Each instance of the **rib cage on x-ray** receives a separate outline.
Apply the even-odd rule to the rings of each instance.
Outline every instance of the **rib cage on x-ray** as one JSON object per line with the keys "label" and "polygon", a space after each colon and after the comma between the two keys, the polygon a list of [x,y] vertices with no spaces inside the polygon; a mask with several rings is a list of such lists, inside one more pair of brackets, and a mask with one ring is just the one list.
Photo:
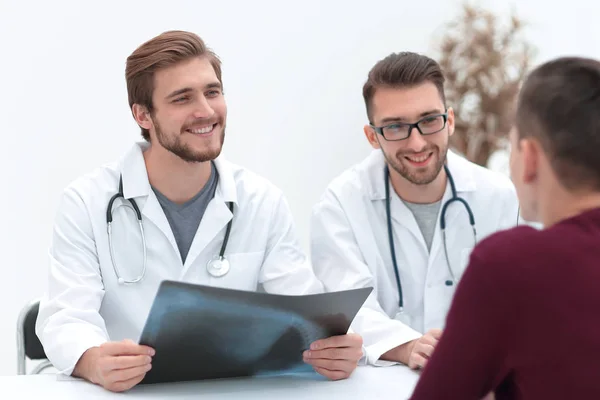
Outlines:
{"label": "rib cage on x-ray", "polygon": [[[184,338],[192,350],[211,357],[220,357],[229,369],[233,365],[256,374],[262,372],[267,373],[275,370],[280,371],[288,368],[297,369],[303,351],[309,348],[311,343],[325,334],[324,329],[296,314],[270,308],[260,308],[245,304],[232,304],[226,301],[210,299],[203,299],[202,306],[195,307],[186,300],[181,298],[186,293],[180,293],[173,300],[174,304],[188,303],[188,307],[180,308],[168,318],[172,326],[163,333],[173,337],[181,337],[193,326],[198,336]],[[149,336],[148,341],[164,341],[169,339]],[[294,349],[298,357],[289,358],[290,349]],[[251,369],[251,365],[260,365],[260,369]],[[205,310],[195,319],[199,309]],[[214,373],[220,369],[215,364]],[[312,369],[309,365],[306,370]]]}
{"label": "rib cage on x-ray", "polygon": [[[200,291],[199,286],[179,283],[164,287],[159,299],[155,301],[139,343],[157,346],[157,352],[153,359],[153,366],[142,383],[218,378],[292,372],[313,371],[311,366],[303,362],[302,353],[314,341],[332,334],[331,324],[347,328],[351,322],[346,316],[325,314],[313,319],[293,311],[292,307],[268,303],[274,299],[270,295],[203,287]],[[360,300],[349,306],[358,309],[368,294],[356,296]],[[327,309],[327,305],[319,304],[306,299],[312,306]],[[288,299],[278,299],[283,304]]]}

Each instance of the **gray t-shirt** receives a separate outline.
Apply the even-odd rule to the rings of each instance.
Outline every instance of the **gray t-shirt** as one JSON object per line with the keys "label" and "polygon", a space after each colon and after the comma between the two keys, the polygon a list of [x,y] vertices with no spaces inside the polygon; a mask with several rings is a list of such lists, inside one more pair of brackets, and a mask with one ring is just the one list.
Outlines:
{"label": "gray t-shirt", "polygon": [[205,211],[209,203],[213,198],[215,193],[218,181],[218,173],[213,163],[211,163],[211,174],[209,179],[206,184],[198,194],[184,204],[178,204],[171,201],[156,189],[152,188],[166,216],[172,230],[184,264],[190,247]]}
{"label": "gray t-shirt", "polygon": [[437,218],[441,203],[441,200],[437,202],[429,204],[422,204],[410,203],[403,200],[404,204],[411,210],[422,233],[429,252],[430,250],[437,222]]}

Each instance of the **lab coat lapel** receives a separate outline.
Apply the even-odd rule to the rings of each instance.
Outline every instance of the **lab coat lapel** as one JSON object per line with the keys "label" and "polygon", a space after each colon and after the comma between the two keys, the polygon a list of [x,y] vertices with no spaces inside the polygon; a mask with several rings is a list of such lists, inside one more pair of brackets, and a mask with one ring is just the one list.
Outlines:
{"label": "lab coat lapel", "polygon": [[[191,265],[210,242],[214,240],[219,232],[224,231],[224,229],[233,216],[226,204],[219,198],[215,197],[208,205],[199,226],[188,253],[181,276],[181,279],[187,272]],[[218,252],[221,246],[219,245],[218,250],[215,251],[214,257],[218,256]],[[224,235],[222,235],[224,240]]]}
{"label": "lab coat lapel", "polygon": [[144,218],[158,227],[165,236],[171,245],[176,255],[180,260],[180,254],[172,230],[163,210],[150,185],[143,155],[143,151],[148,148],[149,144],[145,142],[137,142],[126,155],[122,162],[121,170],[123,181],[123,194],[126,199],[134,199],[137,203]]}
{"label": "lab coat lapel", "polygon": [[395,192],[390,182],[390,190],[391,202],[390,204],[392,220],[399,224],[408,230],[418,241],[422,245],[425,250],[426,248],[426,244],[422,233],[417,223],[416,219],[411,211]]}
{"label": "lab coat lapel", "polygon": [[426,248],[425,241],[414,216],[410,210],[399,197],[396,193],[390,181],[385,179],[385,160],[381,150],[375,150],[369,155],[368,162],[368,172],[369,196],[372,201],[381,201],[384,208],[384,218],[386,218],[385,204],[386,198],[386,184],[388,185],[390,197],[390,211],[392,222],[398,224],[409,231],[422,245],[425,250]]}
{"label": "lab coat lapel", "polygon": [[146,202],[142,210],[142,214],[155,225],[156,225],[165,236],[171,245],[178,259],[181,259],[179,249],[172,230],[162,207],[152,190],[148,195]]}
{"label": "lab coat lapel", "polygon": [[219,236],[221,241],[215,251],[215,254],[211,254],[210,258],[218,256],[225,233],[225,228],[234,215],[228,207],[227,202],[234,202],[234,213],[236,212],[237,200],[235,181],[233,175],[227,162],[221,159],[216,159],[215,164],[219,176],[219,180],[214,197],[208,205],[203,216],[188,253],[180,278],[182,279],[188,271],[190,267],[198,257],[215,238]]}
{"label": "lab coat lapel", "polygon": [[[449,150],[447,158],[448,167],[454,180],[458,197],[465,198],[465,194],[476,189],[475,181],[471,169],[471,165],[463,158]],[[459,231],[463,233],[470,232],[468,215],[463,203],[454,201],[448,205],[444,216],[445,220],[446,236],[448,243],[448,251],[451,251],[453,239]],[[452,197],[452,193],[449,181],[439,209],[437,226],[435,230],[431,251],[431,260],[435,260],[438,251],[443,251],[443,240],[441,230],[441,226],[442,210],[444,206]],[[445,258],[445,254],[441,255]]]}

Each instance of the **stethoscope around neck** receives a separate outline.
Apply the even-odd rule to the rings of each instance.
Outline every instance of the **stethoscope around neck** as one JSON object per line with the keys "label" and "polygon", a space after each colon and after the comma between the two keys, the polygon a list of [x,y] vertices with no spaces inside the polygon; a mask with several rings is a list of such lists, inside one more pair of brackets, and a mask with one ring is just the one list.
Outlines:
{"label": "stethoscope around neck", "polygon": [[[125,199],[123,193],[123,184],[121,175],[119,182],[119,188],[117,193],[110,198],[106,211],[107,229],[110,255],[113,268],[119,284],[132,284],[140,282],[145,276],[147,264],[147,247],[142,219],[142,215],[138,206],[134,199]],[[143,261],[141,271],[139,275],[133,279],[126,279],[121,276],[116,261],[112,239],[112,223],[113,219],[112,210],[113,204],[119,197],[124,200],[120,205],[132,209],[135,213],[142,240]],[[208,273],[214,277],[221,277],[227,274],[230,269],[230,264],[224,254],[227,247],[230,232],[232,226],[233,216],[227,225],[225,236],[218,255],[208,262],[206,268]],[[227,202],[229,210],[233,213],[233,202]]]}
{"label": "stethoscope around neck", "polygon": [[[440,219],[440,226],[442,235],[444,251],[447,263],[447,267],[451,278],[445,281],[446,286],[452,286],[457,282],[451,266],[447,247],[446,230],[446,224],[445,217],[448,206],[455,202],[462,203],[468,214],[470,224],[472,228],[474,243],[477,243],[477,238],[474,215],[466,200],[458,196],[453,178],[448,167],[444,163],[444,167],[451,189],[451,198],[446,201],[441,208]],[[394,271],[399,294],[399,312],[403,313],[403,294],[396,257],[391,220],[390,203],[390,193],[389,170],[387,164],[384,170],[386,213],[388,235],[389,243]]]}

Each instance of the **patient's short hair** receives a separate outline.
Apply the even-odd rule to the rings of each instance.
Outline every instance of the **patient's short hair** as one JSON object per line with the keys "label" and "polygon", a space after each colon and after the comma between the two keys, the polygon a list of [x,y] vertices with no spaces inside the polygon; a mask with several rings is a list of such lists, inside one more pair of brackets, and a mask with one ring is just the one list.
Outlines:
{"label": "patient's short hair", "polygon": [[552,167],[562,185],[569,190],[600,190],[600,61],[581,57],[562,57],[547,62],[534,69],[525,81],[518,98],[516,118],[516,125],[520,138],[531,137],[537,138],[548,155]]}

